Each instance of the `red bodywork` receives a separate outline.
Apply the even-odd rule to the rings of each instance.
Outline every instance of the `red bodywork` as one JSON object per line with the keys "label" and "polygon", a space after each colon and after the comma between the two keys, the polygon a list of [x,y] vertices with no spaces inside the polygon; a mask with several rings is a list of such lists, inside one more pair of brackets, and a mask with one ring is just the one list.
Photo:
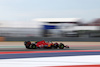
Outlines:
{"label": "red bodywork", "polygon": [[51,48],[55,49],[60,48],[58,49],[63,49],[64,47],[69,48],[69,46],[67,45],[62,44],[64,43],[57,44],[59,43],[55,42],[57,43],[47,42],[44,40],[40,41],[37,42],[33,43],[32,43],[29,41],[25,41],[24,44],[27,49],[34,48],[32,49],[41,48]]}
{"label": "red bodywork", "polygon": [[52,47],[50,46],[54,44],[53,43],[47,42],[46,42],[43,40],[36,43],[37,48],[38,47],[43,48],[44,46],[48,47]]}

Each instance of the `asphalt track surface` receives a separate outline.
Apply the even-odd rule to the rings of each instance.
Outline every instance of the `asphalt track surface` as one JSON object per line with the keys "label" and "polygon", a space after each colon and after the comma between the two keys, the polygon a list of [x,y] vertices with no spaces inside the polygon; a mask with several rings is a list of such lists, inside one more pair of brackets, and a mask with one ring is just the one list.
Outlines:
{"label": "asphalt track surface", "polygon": [[24,42],[0,42],[0,49],[1,53],[3,51],[47,51],[60,50],[100,50],[100,42],[61,42],[64,43],[66,45],[67,45],[71,48],[67,49],[66,48],[64,49],[26,49],[24,45]]}
{"label": "asphalt track surface", "polygon": [[23,43],[24,42],[0,42],[0,59],[4,59],[19,58],[28,58],[43,57],[49,57],[64,56],[72,56],[87,55],[100,55],[100,42],[62,42],[65,44],[69,44],[70,48],[68,49],[64,48],[66,49],[26,49]]}

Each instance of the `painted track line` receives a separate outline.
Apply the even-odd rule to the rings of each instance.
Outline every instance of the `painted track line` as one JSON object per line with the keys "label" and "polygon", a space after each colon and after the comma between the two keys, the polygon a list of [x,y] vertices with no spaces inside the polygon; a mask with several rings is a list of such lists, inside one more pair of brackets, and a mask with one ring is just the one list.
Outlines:
{"label": "painted track line", "polygon": [[100,65],[74,65],[66,66],[68,65],[64,66],[43,66],[46,67],[100,67]]}
{"label": "painted track line", "polygon": [[0,52],[0,54],[18,54],[31,53],[52,53],[65,52],[100,52],[100,50],[58,50],[56,51],[10,51],[4,52]]}
{"label": "painted track line", "polygon": [[43,57],[52,57],[65,56],[76,56],[89,55],[100,55],[100,52],[57,52],[55,53],[26,53],[22,54],[24,53],[20,54],[0,54],[0,59],[6,59],[19,58],[35,58],[38,57],[36,58]]}

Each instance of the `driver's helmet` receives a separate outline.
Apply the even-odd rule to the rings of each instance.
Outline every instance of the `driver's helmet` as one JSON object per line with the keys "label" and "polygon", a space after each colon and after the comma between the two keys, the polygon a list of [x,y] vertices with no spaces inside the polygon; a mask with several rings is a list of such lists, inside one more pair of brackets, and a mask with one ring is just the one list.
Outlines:
{"label": "driver's helmet", "polygon": [[52,41],[49,41],[49,43],[52,43]]}

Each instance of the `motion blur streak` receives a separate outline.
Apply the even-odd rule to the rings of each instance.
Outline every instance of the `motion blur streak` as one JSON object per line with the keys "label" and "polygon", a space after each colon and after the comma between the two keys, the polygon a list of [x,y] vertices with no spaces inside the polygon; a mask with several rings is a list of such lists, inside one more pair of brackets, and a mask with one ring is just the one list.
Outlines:
{"label": "motion blur streak", "polygon": [[40,67],[43,66],[41,67],[50,66],[73,66],[78,65],[76,66],[80,65],[78,66],[85,65],[87,66],[88,65],[92,66],[90,65],[100,65],[100,58],[99,60],[100,56],[100,55],[85,55],[83,56],[64,56],[60,57],[62,56],[56,57],[46,57],[32,58],[19,58],[15,59],[17,58],[13,59],[4,59],[0,60],[0,66],[5,67]]}
{"label": "motion blur streak", "polygon": [[30,22],[22,22],[6,21],[1,21],[0,30],[1,31],[0,34],[1,37],[100,37],[100,19],[95,19],[97,20],[90,22],[92,23],[84,23],[81,18],[36,18],[38,19],[34,19]]}
{"label": "motion blur streak", "polygon": [[16,54],[29,53],[55,53],[68,52],[100,52],[100,50],[60,50],[54,51],[56,50],[52,51],[16,51],[10,52],[12,51],[8,52],[10,51],[4,52],[5,51],[1,52],[0,53],[1,54]]}
{"label": "motion blur streak", "polygon": [[100,67],[100,65],[72,65],[70,66],[46,66],[49,67]]}

